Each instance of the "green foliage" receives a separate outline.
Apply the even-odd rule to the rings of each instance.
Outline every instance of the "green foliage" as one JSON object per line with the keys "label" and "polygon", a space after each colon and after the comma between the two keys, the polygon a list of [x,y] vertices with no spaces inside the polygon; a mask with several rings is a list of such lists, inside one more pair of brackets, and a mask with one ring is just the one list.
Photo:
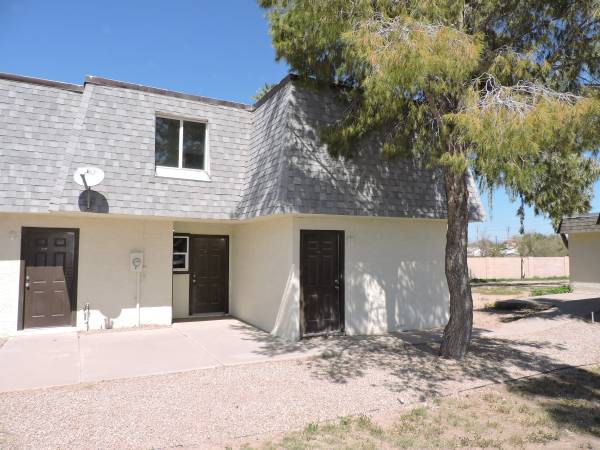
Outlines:
{"label": "green foliage", "polygon": [[276,86],[276,84],[268,83],[264,83],[264,84],[256,93],[252,98],[255,102],[257,102],[274,87]]}
{"label": "green foliage", "polygon": [[[502,185],[513,198],[520,197],[525,204],[533,206],[536,214],[549,214],[556,227],[562,216],[589,210],[593,183],[600,174],[600,169],[595,158],[599,139],[600,102],[590,98],[583,98],[570,104],[551,98],[541,98],[532,102],[531,108],[524,115],[503,109],[484,109],[475,107],[445,116],[460,130],[461,137],[467,140],[474,155],[473,167],[485,185],[492,190],[497,185]],[[517,94],[516,99],[521,102],[530,101],[521,97]]]}
{"label": "green foliage", "polygon": [[569,285],[562,285],[555,287],[535,287],[531,289],[531,296],[540,296],[557,294],[570,293],[572,290]]}
{"label": "green foliage", "polygon": [[[321,135],[333,155],[352,157],[359,141],[370,133],[378,133],[383,141],[382,152],[387,157],[407,156],[415,158],[427,165],[458,173],[473,169],[483,187],[492,190],[502,185],[512,197],[534,207],[535,213],[549,216],[557,224],[561,216],[589,210],[593,183],[600,175],[596,152],[600,144],[600,103],[593,91],[586,88],[586,83],[600,81],[600,4],[598,0],[462,0],[327,0],[259,0],[259,4],[268,10],[272,38],[278,59],[285,59],[301,77],[321,82],[343,84],[348,113],[340,122],[323,130]],[[561,94],[568,91],[578,95]]]}
{"label": "green foliage", "polygon": [[531,256],[543,257],[560,256],[567,256],[569,252],[558,235],[546,235],[539,233],[527,233],[517,238],[519,255],[524,257]]}
{"label": "green foliage", "polygon": [[446,94],[462,90],[459,84],[470,75],[477,66],[482,47],[477,37],[467,35],[452,27],[425,25],[407,16],[397,16],[393,19],[377,18],[359,22],[358,27],[342,36],[343,42],[353,50],[354,57],[365,67],[370,67],[362,82],[365,99],[373,106],[388,102],[395,102],[398,95],[397,89],[400,85],[404,91],[416,95],[425,87],[431,94]]}

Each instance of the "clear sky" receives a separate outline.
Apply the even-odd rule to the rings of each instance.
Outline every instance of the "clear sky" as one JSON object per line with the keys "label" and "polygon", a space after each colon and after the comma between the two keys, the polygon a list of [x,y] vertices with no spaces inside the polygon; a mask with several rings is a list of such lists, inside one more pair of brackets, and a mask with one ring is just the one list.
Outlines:
{"label": "clear sky", "polygon": [[[266,82],[275,83],[287,74],[286,63],[276,63],[268,34],[268,25],[263,13],[253,0],[179,0],[175,1],[153,0],[105,0],[101,1],[63,0],[0,0],[0,71],[81,84],[85,75],[94,75],[223,99],[251,103],[251,97]],[[517,204],[511,204],[504,191],[494,193],[491,210],[485,193],[483,198],[489,217],[487,222],[470,225],[470,239],[484,235],[501,240],[518,231]],[[550,222],[528,211],[525,226],[527,231],[552,232]],[[600,210],[600,189],[597,185],[593,211]]]}
{"label": "clear sky", "polygon": [[[498,238],[499,242],[507,238],[507,232],[511,235],[518,233],[520,225],[519,218],[515,215],[520,204],[519,202],[512,203],[504,191],[504,190],[495,191],[490,205],[487,193],[482,193],[482,198],[488,217],[485,222],[471,224],[469,230],[469,240],[475,240],[484,236],[492,240]],[[536,217],[533,212],[532,208],[526,208],[525,231],[528,232],[554,233],[550,220],[540,216]],[[592,201],[592,212],[600,212],[600,183],[597,182],[594,191],[594,197]]]}

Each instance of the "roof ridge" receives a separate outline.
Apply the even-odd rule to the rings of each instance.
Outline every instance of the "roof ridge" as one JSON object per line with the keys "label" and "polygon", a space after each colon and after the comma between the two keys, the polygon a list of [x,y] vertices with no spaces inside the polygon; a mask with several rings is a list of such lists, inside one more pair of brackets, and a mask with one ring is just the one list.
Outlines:
{"label": "roof ridge", "polygon": [[563,219],[572,219],[585,218],[596,217],[600,215],[600,212],[591,212],[587,213],[568,216],[564,216]]}
{"label": "roof ridge", "polygon": [[70,91],[79,93],[83,93],[84,87],[85,86],[76,84],[40,78],[26,76],[10,73],[4,72],[0,72],[0,79],[18,82],[33,84],[56,88]]}
{"label": "roof ridge", "polygon": [[95,76],[85,76],[85,84],[91,84],[128,89],[151,93],[189,100],[199,101],[217,106],[221,106],[232,107],[250,111],[254,109],[252,105],[244,103],[218,99],[161,88],[111,79]]}
{"label": "roof ridge", "polygon": [[283,78],[275,85],[270,88],[265,94],[252,105],[253,109],[255,110],[263,104],[284,86],[290,81],[297,79],[297,76],[293,74],[288,74]]}
{"label": "roof ridge", "polygon": [[82,85],[34,77],[25,76],[6,72],[0,72],[0,79],[18,82],[47,86],[79,93],[83,93],[86,84],[90,84],[128,89],[168,96],[178,98],[202,102],[218,106],[234,107],[252,112],[262,105],[280,89],[289,82],[299,78],[294,74],[288,74],[283,78],[255,103],[251,104],[226,100],[162,88],[140,84],[91,75],[85,76],[85,81]]}

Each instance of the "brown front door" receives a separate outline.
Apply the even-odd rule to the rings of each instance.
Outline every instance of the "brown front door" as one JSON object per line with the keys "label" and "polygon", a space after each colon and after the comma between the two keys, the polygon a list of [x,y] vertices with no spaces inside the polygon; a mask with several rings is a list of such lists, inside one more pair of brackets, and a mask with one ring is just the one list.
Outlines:
{"label": "brown front door", "polygon": [[344,317],[343,319],[344,300],[343,283],[344,231],[316,230],[301,230],[300,241],[300,261],[301,306],[303,314],[303,335],[343,331]]}
{"label": "brown front door", "polygon": [[190,298],[189,311],[190,315],[210,313],[228,313],[228,295],[229,253],[227,236],[207,236],[190,236]]}
{"label": "brown front door", "polygon": [[61,326],[72,324],[73,312],[76,307],[77,260],[78,230],[72,229],[32,228],[22,228],[22,258],[25,262],[25,276],[23,316],[23,328]]}

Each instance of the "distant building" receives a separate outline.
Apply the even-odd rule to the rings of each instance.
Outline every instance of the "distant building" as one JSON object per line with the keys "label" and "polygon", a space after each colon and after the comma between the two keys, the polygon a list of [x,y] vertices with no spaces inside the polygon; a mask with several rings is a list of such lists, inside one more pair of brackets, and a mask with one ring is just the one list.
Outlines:
{"label": "distant building", "polygon": [[517,241],[513,239],[509,239],[502,243],[502,251],[501,249],[502,256],[519,256],[518,243]]}
{"label": "distant building", "polygon": [[569,249],[570,263],[570,281],[571,285],[575,291],[592,291],[597,292],[600,288],[600,264],[598,264],[598,257],[600,253],[600,215],[596,213],[572,217],[565,217],[561,222],[558,232]]}
{"label": "distant building", "polygon": [[479,257],[484,256],[484,252],[480,247],[476,246],[468,246],[467,248],[467,252],[468,256],[477,257]]}

